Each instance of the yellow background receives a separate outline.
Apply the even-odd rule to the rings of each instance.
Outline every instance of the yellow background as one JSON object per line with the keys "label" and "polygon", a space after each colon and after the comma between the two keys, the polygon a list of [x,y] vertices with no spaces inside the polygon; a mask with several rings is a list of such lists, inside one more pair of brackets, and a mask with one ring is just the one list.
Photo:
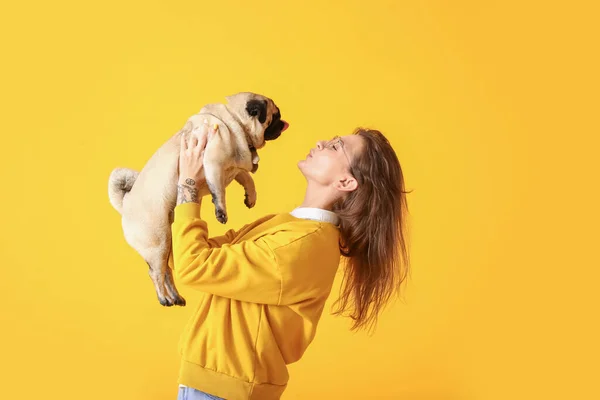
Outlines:
{"label": "yellow background", "polygon": [[257,175],[258,203],[252,211],[243,207],[243,191],[234,183],[227,192],[230,221],[225,228],[214,220],[210,201],[202,211],[214,235],[268,213],[288,211],[300,203],[305,183],[295,165],[315,142],[363,125],[383,130],[397,150],[410,191],[412,275],[404,300],[387,308],[373,337],[348,332],[349,321],[324,314],[315,342],[300,362],[290,366],[291,380],[283,399],[399,399],[422,400],[537,399],[597,399],[599,367],[598,290],[598,170],[598,11],[580,2],[377,1],[301,2],[268,1],[204,2],[181,1],[111,2],[14,2],[4,5],[0,18],[1,61],[1,254],[0,399],[176,399],[178,363],[177,340],[198,298],[183,287],[189,307],[168,309],[159,306],[144,262],[123,240],[119,216],[107,200],[107,177],[116,165],[140,169],[151,154],[205,103],[224,100],[225,95],[248,90],[266,94],[275,100],[292,127],[263,150]]}

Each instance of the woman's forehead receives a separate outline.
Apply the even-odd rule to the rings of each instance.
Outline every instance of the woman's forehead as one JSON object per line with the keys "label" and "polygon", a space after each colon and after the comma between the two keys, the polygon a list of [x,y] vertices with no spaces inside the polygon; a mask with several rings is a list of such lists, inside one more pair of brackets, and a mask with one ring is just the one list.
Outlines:
{"label": "woman's forehead", "polygon": [[344,149],[351,158],[356,154],[360,153],[364,144],[364,139],[359,135],[348,135],[339,137],[343,143]]}

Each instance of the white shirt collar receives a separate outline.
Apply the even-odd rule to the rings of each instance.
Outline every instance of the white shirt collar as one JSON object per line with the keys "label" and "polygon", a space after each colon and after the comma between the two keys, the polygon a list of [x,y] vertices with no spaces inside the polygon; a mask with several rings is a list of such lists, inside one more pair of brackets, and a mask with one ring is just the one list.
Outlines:
{"label": "white shirt collar", "polygon": [[326,210],[317,208],[303,207],[298,207],[293,210],[290,214],[294,217],[304,219],[313,220],[330,223],[336,226],[339,226],[340,222],[339,216],[333,212]]}

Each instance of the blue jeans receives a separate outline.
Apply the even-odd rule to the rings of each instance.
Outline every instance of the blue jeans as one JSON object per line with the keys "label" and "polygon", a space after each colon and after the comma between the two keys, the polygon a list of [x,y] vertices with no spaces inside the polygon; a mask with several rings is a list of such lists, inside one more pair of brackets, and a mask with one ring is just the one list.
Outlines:
{"label": "blue jeans", "polygon": [[203,392],[193,388],[184,386],[180,386],[179,389],[177,400],[225,400],[223,399]]}

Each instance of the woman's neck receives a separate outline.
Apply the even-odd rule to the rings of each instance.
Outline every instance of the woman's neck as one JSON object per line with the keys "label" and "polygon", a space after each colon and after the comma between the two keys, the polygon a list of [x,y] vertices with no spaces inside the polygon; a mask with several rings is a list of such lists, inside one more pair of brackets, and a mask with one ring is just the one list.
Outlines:
{"label": "woman's neck", "polygon": [[309,183],[306,190],[304,200],[300,207],[317,208],[332,211],[333,205],[337,199],[338,193],[331,188],[327,187],[319,186]]}

